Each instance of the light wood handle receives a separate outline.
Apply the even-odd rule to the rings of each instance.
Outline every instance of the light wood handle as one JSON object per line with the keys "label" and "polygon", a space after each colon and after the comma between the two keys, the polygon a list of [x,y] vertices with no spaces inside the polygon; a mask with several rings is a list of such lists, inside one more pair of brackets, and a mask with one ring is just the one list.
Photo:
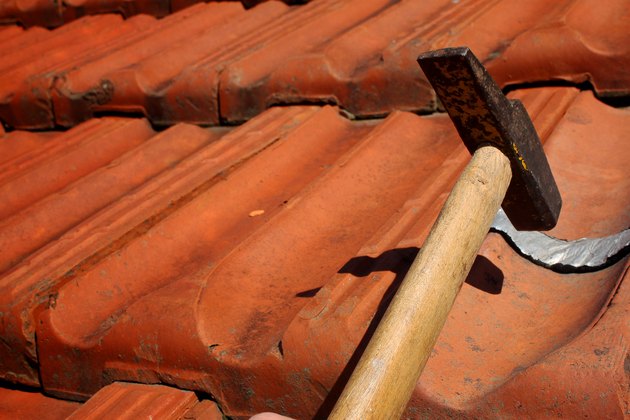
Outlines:
{"label": "light wood handle", "polygon": [[511,178],[509,159],[494,147],[486,146],[478,149],[455,185],[429,235],[388,308],[332,412],[329,419],[382,419],[399,418],[404,410],[464,280],[469,272],[476,255],[502,202]]}

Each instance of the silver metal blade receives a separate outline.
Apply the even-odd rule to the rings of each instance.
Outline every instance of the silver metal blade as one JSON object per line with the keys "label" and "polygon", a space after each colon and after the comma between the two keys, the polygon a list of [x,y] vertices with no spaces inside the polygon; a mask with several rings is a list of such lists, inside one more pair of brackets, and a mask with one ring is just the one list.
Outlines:
{"label": "silver metal blade", "polygon": [[536,264],[561,273],[573,273],[597,271],[612,265],[630,253],[630,228],[616,234],[599,238],[586,238],[570,241],[554,238],[541,232],[531,231],[517,231],[501,208],[492,223],[491,230],[501,234],[517,252]]}

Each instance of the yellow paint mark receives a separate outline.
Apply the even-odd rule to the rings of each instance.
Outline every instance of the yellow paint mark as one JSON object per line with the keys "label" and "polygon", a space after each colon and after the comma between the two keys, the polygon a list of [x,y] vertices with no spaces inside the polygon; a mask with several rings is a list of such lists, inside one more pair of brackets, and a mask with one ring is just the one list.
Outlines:
{"label": "yellow paint mark", "polygon": [[515,151],[516,155],[521,163],[522,167],[526,170],[527,170],[527,165],[522,157],[523,156],[520,156],[517,146],[514,144],[512,144],[513,150]]}

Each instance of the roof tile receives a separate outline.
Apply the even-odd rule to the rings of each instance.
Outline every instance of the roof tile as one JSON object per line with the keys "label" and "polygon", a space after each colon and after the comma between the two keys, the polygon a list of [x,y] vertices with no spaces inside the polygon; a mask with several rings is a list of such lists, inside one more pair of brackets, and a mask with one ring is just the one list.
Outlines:
{"label": "roof tile", "polygon": [[[108,164],[126,152],[141,144],[145,140],[152,136],[153,132],[144,120],[128,120],[106,119],[100,121],[94,120],[56,137],[54,141],[47,141],[46,137],[33,135],[41,141],[40,147],[26,155],[22,154],[2,164],[2,174],[0,178],[0,193],[4,199],[0,206],[0,218],[4,219],[17,213],[40,199],[64,188],[69,184],[91,173],[97,168]],[[9,138],[15,137],[9,134]]]}
{"label": "roof tile", "polygon": [[628,96],[630,84],[628,78],[628,73],[620,63],[626,63],[630,54],[630,33],[627,29],[630,24],[630,8],[625,1],[606,2],[605,6],[595,0],[578,0],[563,4],[556,18],[546,16],[531,28],[521,33],[501,52],[500,57],[487,64],[500,84],[513,84],[561,80],[579,83],[590,82],[599,95],[608,97]]}
{"label": "roof tile", "polygon": [[[0,5],[0,23],[18,22],[26,26],[39,25],[49,27],[58,26],[86,15],[117,12],[126,18],[138,14],[149,14],[159,18],[201,2],[203,0],[110,0],[106,1],[100,0],[65,0],[60,3],[56,0],[32,0],[28,1],[18,0],[4,0]],[[243,4],[250,7],[263,0],[240,0]],[[286,3],[303,3],[308,0],[285,0]]]}
{"label": "roof tile", "polygon": [[48,0],[37,0],[26,2],[22,0],[7,0],[0,3],[0,22],[11,22],[20,21],[24,24],[28,25],[37,22],[50,22],[54,25],[60,24],[59,10],[55,5],[54,1]]}
{"label": "roof tile", "polygon": [[[591,413],[596,417],[623,418],[628,414],[630,379],[627,366],[630,331],[628,320],[630,316],[630,273],[628,263],[620,279],[618,288],[614,297],[596,318],[589,329],[565,346],[552,353],[534,364],[488,396],[486,404],[497,407],[503,407],[507,416],[521,417],[526,412],[534,417],[552,417],[563,416],[576,418]],[[564,404],[559,406],[553,394],[560,388],[567,397]],[[485,408],[483,403],[478,403],[475,411],[480,414]]]}
{"label": "roof tile", "polygon": [[156,418],[167,420],[186,419],[211,420],[220,420],[224,418],[219,408],[215,402],[208,400],[199,401],[193,392],[157,385],[150,385],[119,382],[115,382],[101,389],[84,404],[76,402],[61,400],[48,397],[34,390],[29,391],[0,388],[0,410],[3,418],[17,418],[27,420],[31,419],[35,420],[43,418],[50,419],[89,419],[109,417],[120,419]]}
{"label": "roof tile", "polygon": [[81,405],[79,403],[54,399],[34,391],[22,391],[0,387],[0,412],[3,418],[9,419],[32,420],[36,420],[41,419],[44,414],[46,418],[52,420],[61,420],[65,419]]}
{"label": "roof tile", "polygon": [[48,128],[55,124],[50,95],[53,82],[64,73],[133,40],[134,35],[144,31],[153,19],[143,15],[127,20],[120,27],[121,17],[114,15],[101,15],[85,18],[51,32],[51,36],[44,41],[39,41],[33,35],[25,45],[17,45],[6,53],[20,64],[15,65],[7,60],[7,67],[0,78],[0,113],[4,122],[10,125],[34,128]]}
{"label": "roof tile", "polygon": [[[21,27],[17,26],[7,26],[3,27],[0,27],[0,36],[3,40],[8,41],[15,38],[23,33],[23,29]],[[6,41],[5,44],[6,46]]]}
{"label": "roof tile", "polygon": [[17,158],[22,155],[30,154],[39,148],[45,149],[50,140],[56,136],[57,132],[35,133],[24,131],[14,131],[6,134],[0,127],[0,156],[0,164],[3,171],[11,170],[12,168],[7,167],[6,162],[15,160],[17,163]]}
{"label": "roof tile", "polygon": [[171,419],[180,419],[199,402],[196,395],[192,392],[156,385],[147,385],[116,382],[102,389],[98,392],[70,416],[67,419],[101,419],[105,417],[130,420],[142,418]]}
{"label": "roof tile", "polygon": [[[39,25],[49,27],[55,27],[74,20],[86,15],[105,13],[117,13],[127,18],[141,13],[160,17],[187,8],[204,0],[110,0],[106,1],[100,0],[64,0],[60,3],[56,0],[34,0],[26,2],[18,0],[4,0],[0,5],[0,23],[18,22],[26,26]],[[240,0],[247,7],[251,7],[266,0]],[[305,3],[309,0],[284,0],[286,4],[299,3]]]}
{"label": "roof tile", "polygon": [[[270,409],[298,416],[311,416],[324,402],[321,415],[334,399],[367,329],[368,333],[423,241],[449,189],[469,157],[445,114],[422,116],[396,111],[384,120],[348,121],[333,107],[300,107],[272,108],[238,128],[203,130],[183,123],[148,138],[111,164],[92,171],[65,187],[68,204],[62,214],[81,214],[24,253],[21,260],[0,278],[0,309],[4,314],[0,332],[8,346],[0,346],[0,374],[6,379],[34,385],[40,377],[46,393],[83,400],[111,381],[160,382],[213,395],[230,415],[247,415]],[[411,402],[409,413],[488,415],[525,386],[540,364],[595,323],[620,282],[628,259],[596,273],[566,275],[550,272],[519,257],[497,234],[490,234],[453,310]],[[554,234],[560,237],[605,235],[630,224],[626,149],[619,145],[627,135],[628,110],[611,108],[596,100],[591,93],[565,87],[517,91],[510,95],[523,100],[540,132],[566,206]],[[163,164],[143,151],[152,144],[170,145],[182,155],[161,169],[141,169]],[[33,218],[40,203],[54,202],[60,193],[52,192],[11,218],[51,229]],[[107,120],[99,120],[67,132],[84,130],[87,142]],[[595,129],[605,134],[592,156],[586,154]],[[137,172],[137,181],[117,192],[106,191]],[[606,201],[606,221],[586,209]],[[610,413],[623,405],[623,398],[609,394]],[[615,373],[623,358],[612,358]],[[30,243],[32,238],[15,238],[17,243]],[[110,181],[117,170],[122,178]],[[37,170],[33,165],[22,176]]]}
{"label": "roof tile", "polygon": [[[245,11],[239,3],[213,3],[196,5],[161,20],[137,17],[123,22],[111,16],[84,19],[50,32],[47,39],[22,48],[9,46],[7,65],[16,69],[0,74],[0,119],[13,127],[44,128],[59,125],[70,126],[101,112],[131,112],[144,114],[157,124],[171,124],[180,121],[205,124],[246,121],[273,104],[334,103],[359,116],[382,116],[395,109],[415,111],[435,110],[435,97],[414,60],[420,51],[465,43],[483,60],[492,75],[503,85],[563,80],[573,83],[591,82],[600,96],[629,95],[630,84],[624,65],[630,58],[627,26],[630,20],[624,0],[613,0],[591,17],[592,0],[533,1],[525,3],[484,0],[457,2],[446,0],[388,2],[384,0],[354,0],[340,4],[332,0],[319,0],[297,8],[270,1]],[[54,51],[31,63],[24,62],[20,57],[42,50]],[[21,35],[32,37],[32,28]],[[66,42],[78,38],[81,42]]]}
{"label": "roof tile", "polygon": [[[51,300],[52,295],[44,293],[48,284],[59,276],[65,278],[87,257],[109,252],[106,247],[114,240],[146,222],[146,214],[133,213],[157,205],[163,208],[181,196],[170,194],[167,187],[162,196],[152,197],[160,183],[138,190],[139,186],[169,169],[207,143],[217,138],[221,131],[215,133],[192,126],[179,125],[151,138],[154,133],[143,120],[106,119],[99,121],[90,121],[58,137],[60,141],[76,138],[89,146],[83,153],[85,161],[78,161],[85,169],[82,177],[77,177],[72,170],[69,176],[62,172],[61,177],[45,179],[46,170],[50,167],[53,176],[56,162],[63,168],[72,164],[76,154],[75,150],[53,157],[45,156],[40,165],[22,174],[15,183],[28,185],[28,180],[34,184],[31,189],[18,190],[10,187],[14,184],[10,179],[5,185],[15,196],[13,201],[19,205],[39,194],[39,200],[0,221],[0,239],[3,251],[0,258],[1,271],[11,270],[0,280],[5,286],[9,285],[16,294],[6,296],[6,304],[18,307],[22,298],[31,303]],[[9,365],[15,363],[22,368],[14,367],[11,373],[18,376],[28,363],[20,357],[15,359],[2,358]],[[36,375],[29,367],[20,381],[33,385],[37,383]],[[90,162],[88,151],[103,150],[100,161]],[[125,145],[117,149],[117,156],[107,156],[108,149],[116,152],[116,143]],[[121,208],[127,213],[127,218],[120,218]],[[67,229],[71,232],[56,241]],[[4,326],[9,329],[15,325],[9,323]],[[87,250],[77,245],[86,243]],[[96,214],[96,222],[89,218]],[[28,321],[25,328],[33,328]],[[28,256],[39,249],[35,256]],[[59,185],[60,179],[67,183]],[[103,208],[110,210],[98,213]]]}
{"label": "roof tile", "polygon": [[[66,0],[10,0],[0,4],[0,20],[53,26],[79,19],[56,29],[0,26],[0,165],[0,334],[0,378],[63,398],[88,401],[83,405],[0,387],[0,411],[15,417],[99,417],[222,418],[224,413],[238,417],[269,410],[299,417],[326,417],[469,156],[445,114],[415,115],[441,108],[415,61],[418,52],[448,46],[469,45],[510,97],[522,99],[542,140],[565,204],[558,224],[549,234],[568,240],[614,234],[630,225],[630,150],[623,144],[630,134],[630,109],[609,107],[595,98],[629,96],[630,10],[622,0],[600,4],[592,0],[505,2],[499,0],[359,1],[316,0],[297,8],[274,0],[246,10],[257,1],[199,3],[195,0]],[[408,417],[621,417],[628,412],[628,255],[595,272],[562,275],[522,258],[499,234],[488,234],[407,407]],[[75,127],[65,132],[11,131],[15,128]],[[242,126],[202,128],[188,123],[213,125],[246,121]],[[531,83],[566,87],[526,88]],[[119,15],[80,16],[113,11]],[[150,124],[174,125],[161,131]]]}
{"label": "roof tile", "polygon": [[[87,217],[105,203],[98,188],[112,179],[112,173],[120,172],[117,165],[97,171],[89,177],[69,186],[66,190],[83,192],[92,185],[92,190],[85,197],[80,194],[52,195],[34,211],[29,208],[13,217],[18,218],[22,224],[34,223],[33,217],[46,217],[46,202],[72,210],[70,215],[65,215],[67,233],[46,246],[41,237],[34,240],[28,237],[14,245],[21,253],[23,261],[0,279],[0,287],[11,291],[0,306],[13,307],[12,311],[4,313],[3,333],[14,345],[0,350],[9,352],[10,356],[0,358],[0,369],[6,372],[5,378],[32,385],[38,384],[37,373],[31,366],[31,361],[36,359],[33,339],[34,329],[32,314],[40,304],[54,305],[56,284],[68,281],[151,227],[222,179],[231,168],[275,142],[278,136],[290,129],[291,125],[305,118],[314,111],[295,109],[273,109],[250,124],[251,132],[241,142],[235,142],[229,135],[213,143],[138,188],[137,178],[116,189],[119,193],[135,183],[136,190],[127,190],[127,194],[81,223]],[[161,143],[186,142],[186,132],[205,132],[195,127],[182,125],[163,131]],[[56,237],[49,234],[54,230],[56,236],[64,232],[58,225],[40,225],[50,240]],[[207,135],[219,136],[226,129],[215,129]],[[84,134],[87,138],[94,137],[106,139],[97,132]],[[13,225],[5,221],[1,224],[8,230],[16,231]],[[119,162],[131,164],[135,161],[122,157]],[[136,119],[125,123],[138,124]],[[148,162],[147,168],[156,167]],[[38,248],[35,254],[27,256]]]}

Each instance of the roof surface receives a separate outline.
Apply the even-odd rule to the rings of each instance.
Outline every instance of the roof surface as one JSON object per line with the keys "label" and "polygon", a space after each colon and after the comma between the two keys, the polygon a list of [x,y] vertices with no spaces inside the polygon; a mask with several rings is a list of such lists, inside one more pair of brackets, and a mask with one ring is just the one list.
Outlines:
{"label": "roof surface", "polygon": [[272,0],[246,11],[239,2],[201,3],[159,20],[142,14],[124,21],[117,14],[86,17],[52,31],[34,27],[13,36],[0,49],[4,57],[0,69],[0,120],[11,126],[32,129],[74,125],[100,112],[130,112],[147,116],[153,123],[165,125],[181,122],[208,124],[243,122],[275,104],[335,104],[358,116],[382,116],[394,110],[435,111],[435,96],[415,61],[420,51],[456,45],[467,44],[502,86],[554,80],[591,83],[600,96],[628,95],[630,56],[630,13],[625,0],[614,0],[601,7],[594,0],[507,2],[484,0],[457,2],[446,0],[388,2],[384,0],[356,0],[339,3],[333,0],[322,0],[292,7]]}
{"label": "roof surface", "polygon": [[[4,0],[0,5],[0,23],[7,23],[17,22],[26,26],[38,25],[48,27],[54,27],[86,15],[102,13],[116,13],[126,17],[138,14],[148,14],[158,17],[162,17],[202,1],[202,0],[70,0]],[[250,7],[264,0],[241,0],[242,4]],[[286,3],[304,3],[309,0],[285,0]]]}
{"label": "roof surface", "polygon": [[[248,415],[267,410],[304,418],[327,415],[469,157],[447,115],[442,113],[414,58],[425,49],[468,43],[502,86],[510,86],[509,98],[522,100],[541,138],[564,203],[558,225],[548,234],[565,240],[613,235],[630,227],[630,108],[622,106],[629,89],[628,8],[616,0],[598,8],[591,1],[535,2],[336,2],[321,0],[297,7],[270,1],[247,10],[238,2],[197,4],[160,19],[145,14],[127,18],[110,14],[83,17],[56,29],[1,27],[0,93],[0,223],[0,377],[19,389],[0,388],[0,410],[27,418],[45,411],[55,418],[109,415],[215,418]],[[552,271],[524,258],[498,233],[488,234],[406,410],[407,417],[605,416],[618,419],[628,414],[630,379],[627,371],[630,295],[627,252],[599,271],[569,274]],[[621,97],[614,107],[600,99],[608,95]]]}
{"label": "roof surface", "polygon": [[84,404],[47,397],[38,393],[30,391],[23,391],[0,388],[0,407],[2,407],[2,418],[37,419],[101,419],[105,417],[123,419],[153,418],[158,419],[172,418],[185,419],[221,420],[223,416],[216,403],[206,399],[200,401],[193,392],[162,386],[115,382],[102,388]]}

